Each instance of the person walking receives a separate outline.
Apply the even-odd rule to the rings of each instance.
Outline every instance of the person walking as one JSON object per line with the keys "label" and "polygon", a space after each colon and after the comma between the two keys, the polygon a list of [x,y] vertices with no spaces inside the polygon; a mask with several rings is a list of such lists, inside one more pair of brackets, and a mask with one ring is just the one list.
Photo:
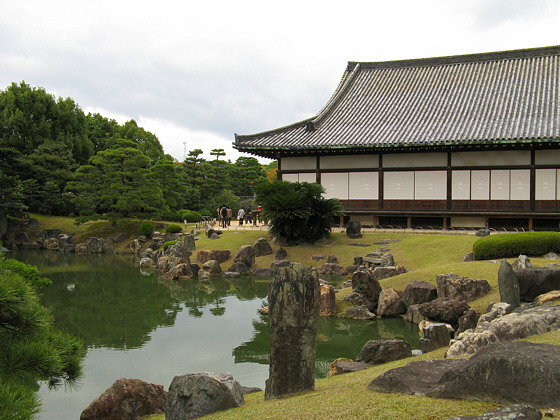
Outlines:
{"label": "person walking", "polygon": [[240,208],[238,212],[237,218],[239,222],[239,226],[242,226],[243,224],[243,220],[245,216],[245,212],[243,208]]}
{"label": "person walking", "polygon": [[221,225],[224,230],[227,226],[227,207],[224,205],[223,204],[220,211],[221,219]]}
{"label": "person walking", "polygon": [[227,226],[229,227],[231,224],[231,220],[233,216],[231,207],[229,206],[227,206]]}
{"label": "person walking", "polygon": [[251,215],[252,209],[249,205],[245,213],[245,224],[250,224],[251,219]]}

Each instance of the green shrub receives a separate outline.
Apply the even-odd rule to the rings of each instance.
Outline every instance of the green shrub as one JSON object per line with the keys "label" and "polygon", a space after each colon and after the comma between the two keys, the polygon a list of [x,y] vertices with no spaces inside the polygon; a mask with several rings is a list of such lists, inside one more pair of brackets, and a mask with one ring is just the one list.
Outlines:
{"label": "green shrub", "polygon": [[170,211],[166,211],[162,212],[161,217],[163,220],[170,221],[180,222],[182,221],[181,216],[177,211],[168,210]]}
{"label": "green shrub", "polygon": [[140,235],[145,235],[143,236],[149,237],[152,235],[155,229],[154,225],[152,223],[148,222],[145,222],[141,223],[139,230]]}
{"label": "green shrub", "polygon": [[209,210],[205,209],[202,209],[197,212],[203,217],[211,217],[212,215],[212,214]]}
{"label": "green shrub", "polygon": [[522,254],[524,255],[535,256],[543,255],[549,252],[560,252],[560,233],[556,232],[526,232],[522,233],[501,234],[485,236],[481,238],[474,243],[473,248],[474,260],[480,260],[502,258],[516,257]]}
{"label": "green shrub", "polygon": [[164,243],[162,247],[163,251],[164,251],[170,246],[174,245],[179,241],[175,240],[171,240],[173,241],[168,241]]}
{"label": "green shrub", "polygon": [[178,233],[182,232],[182,227],[178,225],[174,224],[170,224],[165,228],[166,233]]}
{"label": "green shrub", "polygon": [[189,223],[196,223],[201,221],[202,219],[202,215],[198,212],[191,210],[180,210],[179,213],[181,217],[181,221],[185,220]]}

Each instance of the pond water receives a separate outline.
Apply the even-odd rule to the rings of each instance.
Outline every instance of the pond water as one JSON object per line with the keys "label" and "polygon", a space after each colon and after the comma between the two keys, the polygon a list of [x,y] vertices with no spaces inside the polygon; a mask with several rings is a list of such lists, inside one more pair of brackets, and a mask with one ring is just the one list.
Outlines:
{"label": "pond water", "polygon": [[[267,298],[269,280],[251,278],[204,281],[191,280],[166,284],[160,283],[154,273],[141,274],[134,256],[68,254],[44,251],[13,251],[7,256],[39,267],[40,274],[53,280],[52,286],[41,292],[43,303],[52,308],[57,328],[82,338],[88,348],[82,375],[75,384],[54,390],[41,383],[38,391],[44,404],[39,419],[79,418],[81,411],[119,378],[136,378],[168,387],[175,375],[203,371],[231,372],[242,385],[263,387],[267,378],[270,340],[267,318],[259,314],[258,310]],[[325,377],[330,363],[338,357],[355,358],[367,340],[396,337],[406,339],[413,348],[420,348],[416,326],[399,318],[384,319],[379,321],[362,321],[333,318],[321,318],[318,327],[316,363],[316,378]]]}

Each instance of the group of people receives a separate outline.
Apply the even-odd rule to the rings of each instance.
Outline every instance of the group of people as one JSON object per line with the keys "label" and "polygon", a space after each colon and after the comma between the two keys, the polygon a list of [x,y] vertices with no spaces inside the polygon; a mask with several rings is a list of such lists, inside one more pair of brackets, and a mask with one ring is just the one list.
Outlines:
{"label": "group of people", "polygon": [[252,211],[251,206],[248,206],[247,209],[241,208],[239,209],[237,217],[237,218],[241,227],[245,221],[246,225],[250,224],[251,220],[251,215]]}
{"label": "group of people", "polygon": [[217,209],[218,217],[218,219],[222,228],[226,228],[226,227],[230,226],[232,217],[232,210],[229,206],[223,205]]}
{"label": "group of people", "polygon": [[[257,207],[256,211],[253,211],[251,205],[246,208],[240,208],[237,214],[237,218],[240,226],[244,224],[249,225],[253,222],[257,222],[252,218],[254,217],[260,219],[260,212],[262,209],[262,207]],[[226,228],[230,226],[232,218],[232,210],[229,206],[223,205],[217,209],[219,223],[222,228]]]}

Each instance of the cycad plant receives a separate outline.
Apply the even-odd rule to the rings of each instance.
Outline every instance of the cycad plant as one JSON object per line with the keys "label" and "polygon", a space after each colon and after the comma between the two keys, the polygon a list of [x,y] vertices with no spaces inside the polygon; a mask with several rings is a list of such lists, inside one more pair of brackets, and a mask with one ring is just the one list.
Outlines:
{"label": "cycad plant", "polygon": [[336,217],[343,216],[343,207],[337,199],[326,199],[322,196],[324,189],[321,185],[313,183],[294,183],[283,181],[275,181],[271,183],[265,183],[256,187],[256,202],[263,207],[261,218],[269,221],[269,234],[281,242],[290,245],[301,243],[312,243],[328,237]]}

